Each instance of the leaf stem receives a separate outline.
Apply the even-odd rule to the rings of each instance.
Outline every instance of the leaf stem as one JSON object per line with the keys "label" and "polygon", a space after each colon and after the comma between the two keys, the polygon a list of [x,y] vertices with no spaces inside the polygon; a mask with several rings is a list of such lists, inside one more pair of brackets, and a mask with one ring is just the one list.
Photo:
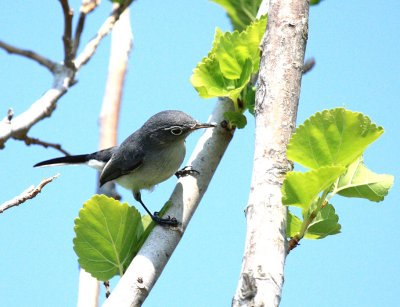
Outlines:
{"label": "leaf stem", "polygon": [[304,236],[311,223],[312,223],[315,218],[320,210],[326,205],[327,201],[327,196],[332,186],[331,186],[326,189],[323,192],[322,196],[319,198],[317,207],[309,214],[308,209],[305,214],[305,218],[302,224],[301,228],[299,232],[295,237],[297,241],[300,241]]}

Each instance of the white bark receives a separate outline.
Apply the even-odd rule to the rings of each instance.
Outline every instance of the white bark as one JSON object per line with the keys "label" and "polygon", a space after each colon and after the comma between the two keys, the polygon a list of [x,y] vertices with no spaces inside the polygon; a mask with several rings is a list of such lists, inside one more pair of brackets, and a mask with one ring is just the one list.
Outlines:
{"label": "white bark", "polygon": [[308,31],[308,0],[269,0],[269,15],[265,39],[262,46],[263,50],[259,74],[255,108],[256,130],[255,148],[252,181],[248,204],[245,210],[247,222],[247,232],[244,255],[241,273],[237,289],[231,305],[236,306],[279,306],[284,277],[284,266],[286,254],[286,219],[287,211],[281,202],[281,193],[280,189],[286,172],[292,168],[286,157],[286,147],[291,134],[295,128],[298,102],[300,93],[301,77]]}
{"label": "white bark", "polygon": [[[114,306],[122,307],[129,306],[139,306],[143,303],[162,271],[180,240],[189,222],[206,190],[211,179],[233,135],[233,131],[228,131],[220,126],[218,128],[210,129],[206,129],[189,160],[188,165],[200,172],[200,175],[186,176],[179,179],[170,199],[172,203],[166,214],[177,218],[182,224],[175,228],[168,228],[157,226],[153,230],[137,255],[133,260],[128,269],[110,296],[103,305],[107,307]],[[210,122],[222,123],[224,112],[233,110],[233,104],[227,100],[221,100],[217,104],[210,118]]]}

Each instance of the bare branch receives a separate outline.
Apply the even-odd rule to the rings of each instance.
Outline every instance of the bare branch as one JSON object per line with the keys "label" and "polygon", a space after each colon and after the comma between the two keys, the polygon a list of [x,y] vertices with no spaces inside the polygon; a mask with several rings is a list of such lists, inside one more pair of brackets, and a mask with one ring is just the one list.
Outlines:
{"label": "bare branch", "polygon": [[86,19],[86,15],[93,11],[100,3],[100,0],[82,0],[82,2],[80,10],[80,14],[77,26],[74,37],[73,46],[73,58],[75,57],[79,46],[80,40],[81,35],[83,31],[84,25]]}
{"label": "bare branch", "polygon": [[78,70],[90,60],[96,50],[98,45],[103,38],[105,36],[111,31],[115,23],[119,18],[123,10],[118,6],[110,15],[105,21],[98,31],[96,36],[87,44],[82,52],[75,60],[75,66],[77,70]]}
{"label": "bare branch", "polygon": [[70,154],[62,148],[60,144],[56,144],[42,141],[36,138],[25,136],[22,140],[24,141],[27,146],[34,144],[36,145],[40,145],[46,148],[50,147],[60,151],[61,152],[67,156],[71,155]]}
{"label": "bare branch", "polygon": [[110,15],[105,21],[98,31],[96,36],[88,43],[82,52],[75,60],[75,64],[77,71],[90,60],[102,38],[108,34],[112,29],[115,23],[123,12],[134,0],[127,0],[121,5],[114,3],[114,10]]}
{"label": "bare branch", "polygon": [[82,34],[86,17],[86,14],[81,12],[79,18],[73,42],[73,57],[75,57],[79,46],[81,34]]}
{"label": "bare branch", "polygon": [[[49,90],[26,111],[12,120],[8,121],[2,120],[0,123],[0,149],[4,148],[5,142],[10,138],[23,139],[27,134],[30,128],[39,121],[51,115],[56,106],[58,99],[66,93],[70,86],[75,84],[74,79],[76,72],[85,64],[86,64],[93,55],[102,38],[110,32],[121,14],[124,10],[132,1],[128,0],[123,7],[118,6],[106,20],[99,30],[96,37],[86,45],[85,49],[76,60],[76,65],[72,68],[67,67],[67,63],[61,64],[50,61],[41,56],[29,51],[25,51],[8,45],[3,43],[0,46],[4,49],[14,51],[10,53],[21,54],[34,59],[51,70],[54,75],[54,80],[53,87]],[[63,6],[64,13],[65,1],[67,0],[59,0]]]}
{"label": "bare branch", "polygon": [[71,84],[75,74],[72,70],[68,69],[64,66],[57,64],[58,69],[55,74],[53,88],[49,89],[42,97],[32,104],[30,108],[23,113],[9,121],[0,121],[0,149],[4,148],[4,144],[9,138],[24,139],[31,127],[39,121],[51,115],[56,106],[58,99],[65,94]]}
{"label": "bare branch", "polygon": [[57,174],[53,176],[54,177],[44,179],[37,187],[34,187],[33,185],[19,195],[14,198],[11,200],[4,203],[0,206],[0,213],[2,213],[6,210],[12,207],[17,206],[21,204],[27,200],[30,199],[34,198],[39,192],[41,192],[42,188],[49,183],[59,176],[59,174]]}
{"label": "bare branch", "polygon": [[63,37],[64,49],[64,64],[69,68],[74,70],[74,66],[72,61],[73,59],[73,54],[72,31],[72,25],[73,11],[70,7],[68,1],[69,0],[59,0],[61,4],[63,10],[64,18],[64,27],[65,25]]}
{"label": "bare branch", "polygon": [[6,51],[11,54],[17,54],[28,58],[31,59],[44,66],[52,72],[54,73],[57,63],[50,60],[41,55],[38,54],[32,51],[28,50],[21,49],[8,44],[0,40],[0,48],[4,49]]}

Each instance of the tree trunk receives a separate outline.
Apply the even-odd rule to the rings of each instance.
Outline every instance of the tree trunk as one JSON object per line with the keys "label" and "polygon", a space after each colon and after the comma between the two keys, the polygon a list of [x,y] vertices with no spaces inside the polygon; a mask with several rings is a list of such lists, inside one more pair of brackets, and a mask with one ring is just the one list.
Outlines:
{"label": "tree trunk", "polygon": [[252,181],[248,203],[246,208],[247,232],[242,268],[237,289],[233,299],[232,306],[279,306],[284,278],[283,273],[287,247],[286,234],[286,223],[287,209],[281,204],[281,193],[280,189],[285,175],[292,167],[286,156],[286,147],[290,137],[295,128],[305,50],[308,32],[308,18],[309,0],[270,0],[268,9],[269,13],[266,33],[262,45],[262,52],[256,97],[255,110],[256,129],[255,146]]}

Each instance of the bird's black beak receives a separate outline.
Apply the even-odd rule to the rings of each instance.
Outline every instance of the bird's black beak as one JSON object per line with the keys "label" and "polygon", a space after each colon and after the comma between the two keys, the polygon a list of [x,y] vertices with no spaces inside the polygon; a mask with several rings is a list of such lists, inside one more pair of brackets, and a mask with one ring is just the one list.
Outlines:
{"label": "bird's black beak", "polygon": [[193,128],[193,130],[195,130],[203,128],[211,128],[216,127],[218,126],[214,123],[196,123]]}

